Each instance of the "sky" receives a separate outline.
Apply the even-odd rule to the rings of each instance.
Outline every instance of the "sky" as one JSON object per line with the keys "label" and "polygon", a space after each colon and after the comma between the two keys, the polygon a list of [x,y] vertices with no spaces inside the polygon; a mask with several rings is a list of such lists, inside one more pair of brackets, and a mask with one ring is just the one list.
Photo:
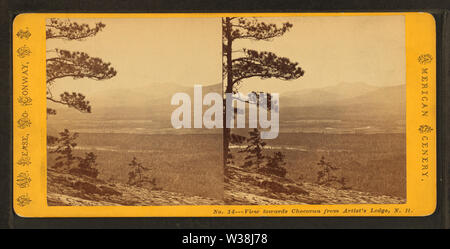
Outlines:
{"label": "sky", "polygon": [[111,89],[141,88],[150,90],[155,87],[164,88],[166,84],[176,84],[182,86],[192,86],[196,84],[212,85],[221,83],[222,79],[221,68],[221,20],[217,18],[159,18],[121,19],[70,19],[79,23],[94,24],[101,21],[107,26],[95,36],[81,41],[69,41],[54,39],[47,41],[47,50],[55,48],[86,52],[92,57],[98,57],[112,65],[117,71],[117,75],[110,79],[102,81],[94,81],[90,79],[84,79],[74,80],[70,78],[65,78],[55,83],[55,91],[63,89],[78,91],[85,93],[101,91],[106,88]]}
{"label": "sky", "polygon": [[338,16],[334,17],[302,17],[280,18],[259,18],[270,23],[282,23],[287,21],[294,25],[292,29],[283,35],[268,42],[246,40],[238,42],[237,47],[251,48],[256,50],[273,52],[279,56],[286,57],[293,61],[298,62],[305,72],[304,76],[292,81],[285,81],[270,79],[262,81],[258,79],[251,79],[243,84],[242,91],[246,92],[250,89],[271,91],[276,92],[293,91],[305,88],[319,88],[346,82],[351,83],[364,83],[377,86],[386,86],[404,84],[406,81],[405,29],[403,16]]}
{"label": "sky", "polygon": [[[101,21],[107,26],[94,37],[79,41],[48,40],[47,49],[56,48],[87,52],[91,57],[99,57],[110,63],[118,72],[116,77],[103,81],[95,81],[88,79],[74,80],[70,78],[62,79],[55,83],[54,91],[79,91],[83,93],[102,92],[106,89],[119,89],[134,88],[145,89],[164,88],[166,84],[174,84],[184,87],[189,87],[195,84],[211,85],[221,83],[222,78],[221,35],[221,18],[148,18],[134,19],[120,18],[118,19],[71,19],[80,23],[93,23]],[[352,83],[359,82],[377,86],[391,86],[405,83],[405,29],[403,16],[341,16],[337,17],[301,17],[259,18],[260,21],[275,23],[289,22],[293,24],[292,29],[281,37],[276,38],[271,41],[237,41],[233,49],[246,48],[262,51],[269,51],[297,62],[306,71],[303,77],[290,81],[271,79],[263,80],[255,78],[246,80],[240,90],[244,93],[255,90],[260,91],[281,92],[292,91],[308,88],[319,88],[346,82]]]}

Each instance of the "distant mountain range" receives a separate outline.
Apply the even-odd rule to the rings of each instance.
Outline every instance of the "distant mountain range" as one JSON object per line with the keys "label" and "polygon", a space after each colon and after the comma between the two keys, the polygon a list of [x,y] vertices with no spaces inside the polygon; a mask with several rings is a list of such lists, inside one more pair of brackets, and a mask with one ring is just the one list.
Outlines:
{"label": "distant mountain range", "polygon": [[280,112],[281,120],[324,119],[362,121],[372,120],[381,123],[397,123],[401,120],[404,120],[406,115],[406,85],[400,85],[384,87],[377,87],[362,83],[343,83],[331,86],[315,89],[310,89],[282,94],[280,97]]}
{"label": "distant mountain range", "polygon": [[300,106],[329,106],[340,105],[359,104],[363,105],[369,102],[372,104],[376,103],[384,105],[387,101],[390,104],[403,104],[401,102],[405,97],[405,85],[401,85],[386,87],[378,87],[362,83],[342,83],[321,88],[308,89],[280,94],[280,105],[285,106],[299,107]]}
{"label": "distant mountain range", "polygon": [[[309,89],[280,93],[280,114],[281,122],[289,120],[310,119],[362,120],[404,120],[406,109],[406,85],[400,85],[384,87],[378,87],[362,83],[342,83],[321,88]],[[92,114],[85,114],[59,106],[51,106],[57,109],[58,115],[51,118],[62,119],[93,119],[150,120],[164,123],[164,126],[170,125],[170,117],[172,112],[177,106],[170,105],[170,101],[173,95],[178,92],[184,92],[190,95],[193,105],[193,87],[178,86],[171,84],[162,84],[158,87],[152,88],[107,89],[101,92],[85,94],[92,103]],[[221,84],[203,86],[203,95],[210,92],[216,92],[221,93],[222,89]],[[204,105],[203,110],[208,109]]]}
{"label": "distant mountain range", "polygon": [[[108,89],[97,92],[89,93],[88,96],[92,101],[93,106],[102,107],[133,107],[152,106],[161,104],[164,105],[170,104],[170,100],[175,93],[187,93],[193,98],[194,85],[191,87],[181,86],[169,83],[159,83],[150,88],[148,87],[113,89]],[[207,85],[202,87],[203,93],[205,94],[209,92],[222,92],[222,84],[215,84],[213,85]]]}
{"label": "distant mountain range", "polygon": [[[49,107],[57,109],[58,114],[56,118],[66,119],[77,118],[83,119],[87,118],[106,119],[146,119],[157,120],[162,119],[167,120],[170,124],[170,116],[173,110],[178,107],[170,105],[172,97],[175,93],[186,93],[191,96],[191,104],[193,104],[194,85],[189,87],[166,83],[162,83],[152,88],[144,87],[138,88],[106,89],[102,91],[89,93],[85,93],[87,99],[91,102],[92,108],[92,113],[88,116],[75,110],[51,103],[49,103]],[[213,85],[207,85],[202,87],[203,96],[210,92],[222,93],[222,84],[215,84]]]}

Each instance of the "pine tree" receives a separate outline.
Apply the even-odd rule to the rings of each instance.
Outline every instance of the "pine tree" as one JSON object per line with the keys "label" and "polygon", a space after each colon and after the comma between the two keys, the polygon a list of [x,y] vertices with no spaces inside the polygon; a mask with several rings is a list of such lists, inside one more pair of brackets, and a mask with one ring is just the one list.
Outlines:
{"label": "pine tree", "polygon": [[282,166],[286,165],[285,159],[285,155],[281,152],[276,152],[272,155],[274,156],[270,156],[269,155],[267,164],[263,167],[259,169],[259,172],[262,173],[270,175],[275,175],[281,177],[285,177],[287,173],[287,170]]}
{"label": "pine tree", "polygon": [[326,161],[324,156],[322,156],[320,160],[317,164],[320,168],[317,174],[317,183],[323,185],[329,186],[333,182],[337,182],[337,177],[333,173],[339,169],[331,164],[331,162],[327,161]]}
{"label": "pine tree", "polygon": [[150,178],[144,174],[150,169],[148,168],[143,166],[142,163],[138,162],[137,158],[134,156],[131,162],[128,164],[131,168],[131,169],[128,175],[129,176],[128,180],[128,184],[136,186],[141,187],[145,184],[143,183],[148,183],[154,186],[153,187],[157,186],[156,185],[156,179],[154,178]]}
{"label": "pine tree", "polygon": [[[233,17],[227,17],[222,19],[223,61],[223,76],[225,87],[225,93],[237,93],[239,85],[246,79],[255,77],[263,79],[274,78],[285,80],[294,80],[304,75],[303,69],[295,62],[291,62],[288,58],[280,57],[273,53],[264,51],[258,51],[244,48],[242,51],[234,51],[233,46],[235,41],[248,39],[258,41],[270,41],[274,38],[279,37],[283,35],[292,28],[292,24],[287,22],[279,26],[269,23],[259,21],[255,18]],[[224,107],[223,128],[224,126],[223,139],[223,150],[224,164],[226,164],[228,159],[230,139],[231,132],[226,123],[226,110]],[[233,57],[234,52],[239,52],[244,55],[240,57]]]}
{"label": "pine tree", "polygon": [[99,164],[96,163],[97,156],[92,152],[88,152],[90,153],[85,153],[85,157],[84,158],[80,157],[77,158],[79,162],[77,167],[73,168],[68,172],[91,177],[94,178],[98,177],[99,172],[97,168],[95,167]]}
{"label": "pine tree", "polygon": [[74,151],[77,145],[75,141],[79,135],[78,133],[72,133],[65,129],[64,131],[59,133],[59,137],[51,136],[47,136],[48,153],[57,155],[55,160],[56,162],[53,167],[60,170],[67,171],[71,173],[87,176],[94,178],[98,176],[99,172],[96,168],[97,164],[96,162],[97,156],[93,152],[85,153],[85,157],[74,156]]}
{"label": "pine tree", "polygon": [[259,168],[262,164],[265,157],[262,152],[263,148],[266,144],[262,139],[261,139],[259,130],[256,128],[249,132],[250,137],[246,139],[247,144],[246,148],[240,151],[242,153],[247,153],[247,157],[246,155],[244,159],[246,160],[244,163],[243,167],[248,168],[246,167],[256,166],[256,168]]}
{"label": "pine tree", "polygon": [[[71,51],[60,49],[47,50],[46,68],[47,100],[59,104],[75,109],[81,112],[90,113],[91,109],[90,103],[82,93],[70,92],[65,92],[59,95],[59,97],[53,95],[52,88],[56,80],[68,77],[75,79],[87,78],[95,80],[106,80],[115,76],[118,72],[108,63],[99,58],[89,56],[87,53],[76,51]],[[52,18],[47,21],[46,28],[46,39],[80,40],[94,36],[106,26],[100,22],[91,27],[87,24],[79,24],[68,19],[60,19]],[[48,107],[47,115],[55,115],[57,111]]]}
{"label": "pine tree", "polygon": [[71,166],[78,158],[73,155],[74,148],[78,145],[75,141],[79,135],[78,133],[71,133],[66,128],[64,131],[59,133],[59,137],[49,136],[47,138],[48,147],[49,146],[57,147],[53,149],[50,148],[48,152],[52,154],[57,154],[56,161],[54,168],[61,168],[65,166],[67,168]]}
{"label": "pine tree", "polygon": [[[99,81],[109,79],[115,76],[117,72],[110,64],[102,61],[102,59],[89,56],[87,53],[76,51],[75,52],[61,49],[47,50],[46,71],[47,100],[51,102],[63,105],[77,110],[84,113],[91,113],[91,107],[90,103],[82,93],[72,92],[63,92],[57,97],[53,95],[52,88],[58,79],[69,77],[73,79],[87,78]],[[99,172],[95,167],[97,166],[96,160],[97,156],[92,152],[86,153],[84,158],[74,156],[73,151],[76,145],[75,141],[78,136],[78,133],[71,134],[66,128],[59,137],[47,136],[47,142],[49,147],[56,146],[55,150],[50,149],[48,153],[54,153],[58,154],[54,167],[59,168],[66,166],[70,168],[69,172],[76,173],[96,178]],[[106,26],[100,22],[93,27],[83,23],[82,24],[66,19],[51,18],[47,20],[46,27],[46,40],[54,39],[73,40],[81,41],[87,38],[94,36]],[[47,108],[47,115],[56,115],[56,110],[51,108]],[[78,160],[78,167],[74,168],[71,165]]]}

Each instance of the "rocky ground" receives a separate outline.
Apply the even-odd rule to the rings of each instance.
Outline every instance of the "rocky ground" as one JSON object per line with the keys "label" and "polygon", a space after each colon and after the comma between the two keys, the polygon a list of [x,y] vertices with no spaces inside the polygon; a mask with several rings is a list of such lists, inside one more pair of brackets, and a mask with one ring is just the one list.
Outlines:
{"label": "rocky ground", "polygon": [[138,187],[120,183],[107,182],[102,180],[60,172],[50,169],[48,171],[48,193],[47,198],[49,206],[115,206],[119,205],[128,206],[190,205],[278,205],[301,204],[394,204],[403,203],[407,200],[397,197],[380,195],[352,190],[328,187],[312,183],[295,181],[281,177],[264,175],[233,166],[228,166],[226,171],[224,199],[220,200],[197,196],[189,196],[179,193],[145,187]]}
{"label": "rocky ground", "polygon": [[306,182],[296,182],[292,180],[275,176],[269,176],[245,170],[241,168],[233,166],[228,166],[226,171],[225,186],[225,203],[231,205],[278,205],[301,204],[390,204],[405,203],[404,199],[396,197],[374,194],[351,190],[334,188]]}
{"label": "rocky ground", "polygon": [[49,169],[48,172],[48,189],[47,198],[49,206],[115,206],[119,205],[130,206],[149,206],[172,205],[218,205],[223,204],[223,200],[218,200],[197,196],[188,196],[181,193],[170,192],[162,190],[131,186],[126,184],[118,183],[109,183],[105,181],[97,179],[59,172]]}

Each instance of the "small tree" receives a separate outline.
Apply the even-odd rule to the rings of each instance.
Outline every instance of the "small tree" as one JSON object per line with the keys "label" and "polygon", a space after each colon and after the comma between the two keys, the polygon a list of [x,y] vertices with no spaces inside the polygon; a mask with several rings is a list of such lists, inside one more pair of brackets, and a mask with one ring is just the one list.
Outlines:
{"label": "small tree", "polygon": [[339,168],[332,165],[330,161],[326,161],[324,156],[322,156],[320,160],[317,164],[320,168],[317,174],[317,183],[321,185],[330,186],[334,183],[339,184],[342,190],[343,189],[350,189],[352,188],[347,186],[347,179],[344,177],[338,178],[335,174],[335,172],[340,169]]}
{"label": "small tree", "polygon": [[142,163],[138,162],[136,157],[134,156],[132,160],[128,165],[132,168],[128,175],[129,176],[128,180],[128,184],[135,186],[141,187],[145,184],[143,183],[148,183],[154,186],[153,187],[157,186],[156,185],[156,179],[154,178],[150,178],[144,174],[149,170],[149,169],[143,166]]}
{"label": "small tree", "polygon": [[[71,134],[68,129],[64,129],[64,131],[59,133],[59,137],[48,136],[47,141],[49,147],[49,153],[59,155],[55,158],[56,162],[54,166],[55,168],[70,167],[78,158],[73,155],[73,151],[77,144],[75,141],[80,134],[76,133]],[[51,147],[57,147],[53,149]]]}
{"label": "small tree", "polygon": [[330,185],[331,183],[332,182],[337,180],[337,179],[333,174],[332,172],[338,170],[338,168],[333,166],[332,166],[331,162],[327,161],[326,161],[324,156],[322,156],[320,160],[317,164],[320,168],[317,174],[317,183],[323,185]]}
{"label": "small tree", "polygon": [[87,176],[94,178],[98,176],[99,172],[96,168],[97,164],[96,162],[97,156],[93,152],[85,153],[85,157],[78,157],[73,154],[74,150],[77,145],[75,141],[79,135],[78,133],[71,133],[66,128],[64,131],[59,133],[59,137],[51,136],[47,136],[48,152],[52,154],[57,154],[56,161],[54,165],[55,169],[60,169],[67,170],[71,173]]}
{"label": "small tree", "polygon": [[249,167],[254,165],[258,168],[260,167],[265,157],[262,152],[263,150],[263,147],[267,144],[261,139],[259,130],[256,128],[249,132],[250,137],[245,140],[248,144],[246,148],[238,152],[245,153],[247,153],[247,157],[246,155],[245,159],[246,160],[242,167]]}
{"label": "small tree", "polygon": [[[231,134],[230,138],[231,138],[230,142],[234,144],[241,144],[248,143],[245,149],[238,151],[240,153],[246,153],[245,160],[241,167],[249,169],[252,171],[269,176],[285,177],[287,173],[287,169],[283,166],[286,165],[285,159],[285,155],[281,152],[274,152],[272,156],[268,155],[264,155],[264,148],[266,144],[260,137],[260,133],[258,129],[253,129],[255,130],[249,132],[251,137],[247,138],[239,135]],[[229,161],[224,169],[225,178],[230,176],[230,170],[228,166],[234,164],[233,160],[232,153],[228,153]]]}
{"label": "small tree", "polygon": [[[276,152],[271,156],[266,156],[263,154],[263,150],[266,145],[266,143],[261,139],[259,130],[256,128],[249,132],[250,136],[249,138],[245,138],[240,136],[231,135],[232,141],[243,142],[243,141],[247,142],[247,147],[239,152],[242,153],[247,153],[244,159],[246,160],[242,166],[242,167],[247,168],[256,168],[257,172],[269,175],[274,175],[282,177],[286,177],[285,176],[287,172],[283,166],[286,164],[284,160],[286,156],[281,152]],[[266,162],[264,165],[264,160]]]}
{"label": "small tree", "polygon": [[[240,145],[244,144],[246,142],[247,138],[243,136],[235,134],[230,134],[230,142],[231,144]],[[227,156],[227,165],[230,164],[234,164],[234,159],[233,155],[230,150],[230,148],[227,148],[228,151]],[[225,170],[227,169],[226,167]]]}
{"label": "small tree", "polygon": [[268,157],[268,161],[266,165],[258,170],[261,173],[271,175],[275,175],[281,177],[285,177],[287,173],[287,170],[282,166],[286,165],[285,159],[285,155],[281,152],[275,152],[273,155]]}
{"label": "small tree", "polygon": [[83,158],[79,157],[77,158],[79,162],[78,167],[72,168],[71,168],[69,172],[90,177],[95,178],[98,176],[99,172],[97,168],[95,167],[99,164],[96,163],[97,156],[92,152],[88,152],[90,153],[85,153],[85,157]]}

